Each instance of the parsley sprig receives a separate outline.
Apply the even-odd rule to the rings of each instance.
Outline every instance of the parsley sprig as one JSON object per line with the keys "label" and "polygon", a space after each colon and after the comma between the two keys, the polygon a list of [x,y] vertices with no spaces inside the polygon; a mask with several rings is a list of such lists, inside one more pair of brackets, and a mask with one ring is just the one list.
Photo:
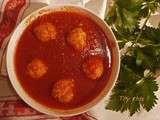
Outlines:
{"label": "parsley sprig", "polygon": [[[131,116],[135,113],[139,111],[142,106],[146,111],[150,111],[157,103],[157,98],[155,93],[158,89],[158,86],[156,82],[156,71],[160,66],[160,27],[156,28],[147,26],[147,23],[152,14],[156,12],[160,7],[160,0],[115,0],[114,4],[110,10],[105,20],[111,27],[118,41],[120,47],[124,52],[121,57],[121,67],[119,75],[118,80],[112,92],[112,94],[106,106],[106,109],[123,112],[128,110]],[[145,19],[141,27],[140,25],[140,20]]]}

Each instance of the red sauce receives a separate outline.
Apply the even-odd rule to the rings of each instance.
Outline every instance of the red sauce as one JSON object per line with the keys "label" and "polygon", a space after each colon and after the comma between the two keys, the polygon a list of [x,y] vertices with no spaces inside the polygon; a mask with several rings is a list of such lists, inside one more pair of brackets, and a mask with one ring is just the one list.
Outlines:
{"label": "red sauce", "polygon": [[[19,80],[24,89],[28,94],[30,96],[38,102],[46,106],[53,108],[66,109],[70,109],[78,107],[86,104],[95,98],[103,89],[107,83],[107,79],[109,78],[111,70],[111,61],[110,46],[107,37],[98,25],[94,21],[87,17],[83,15],[76,13],[68,12],[55,12],[57,13],[52,13],[40,17],[31,23],[23,33],[17,46],[15,57],[15,63],[16,73]],[[51,90],[53,85],[56,81],[60,79],[64,79],[65,78],[71,78],[75,79],[76,91],[75,96],[72,102],[68,103],[61,103],[55,100],[51,95]],[[91,80],[87,78],[82,70],[82,64],[87,57],[93,54],[98,54],[104,58],[104,74],[97,80]],[[74,28],[80,25],[87,34],[87,47],[84,52],[80,53],[75,52],[75,50],[70,47],[66,42],[66,37],[68,33]],[[33,33],[34,27],[41,24],[41,23],[50,22],[54,24],[57,29],[57,36],[56,40],[52,40],[48,42],[42,42],[37,39]],[[44,76],[37,80],[34,79],[29,76],[26,71],[26,67],[30,61],[34,59],[34,58],[38,58],[44,61],[48,67],[48,71]]]}

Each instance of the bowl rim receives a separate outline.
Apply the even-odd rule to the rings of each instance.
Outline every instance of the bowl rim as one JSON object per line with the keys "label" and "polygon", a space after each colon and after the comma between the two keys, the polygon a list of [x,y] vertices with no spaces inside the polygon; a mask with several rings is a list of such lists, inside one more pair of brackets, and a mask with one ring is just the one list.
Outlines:
{"label": "bowl rim", "polygon": [[[120,53],[118,45],[116,41],[116,39],[112,31],[108,25],[100,18],[91,11],[89,9],[81,7],[81,6],[74,5],[70,5],[64,4],[66,5],[55,5],[44,7],[32,13],[24,19],[22,21],[17,27],[13,33],[10,40],[7,48],[6,61],[7,70],[10,80],[11,83],[15,90],[18,94],[23,100],[25,102],[30,106],[40,112],[50,115],[65,117],[66,116],[71,116],[80,114],[85,112],[92,108],[100,102],[105,96],[110,94],[112,89],[115,84],[116,80],[117,80],[120,67]],[[86,104],[82,106],[72,109],[67,110],[57,109],[50,108],[42,104],[30,97],[27,93],[23,88],[18,80],[18,78],[16,75],[14,63],[14,57],[17,45],[21,35],[28,25],[38,17],[55,11],[78,12],[80,12],[83,14],[88,15],[90,19],[94,20],[104,32],[106,35],[108,39],[109,43],[111,43],[113,47],[111,50],[112,62],[112,70],[108,82],[103,90],[92,100]]]}

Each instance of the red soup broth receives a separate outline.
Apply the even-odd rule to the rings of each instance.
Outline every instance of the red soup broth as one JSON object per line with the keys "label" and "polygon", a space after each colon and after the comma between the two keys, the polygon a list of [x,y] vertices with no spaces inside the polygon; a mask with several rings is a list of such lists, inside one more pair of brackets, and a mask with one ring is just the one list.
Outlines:
{"label": "red soup broth", "polygon": [[[27,94],[41,104],[51,108],[66,109],[71,109],[79,107],[88,103],[92,100],[103,90],[106,85],[111,73],[111,69],[112,65],[110,44],[107,37],[99,26],[92,20],[86,16],[78,13],[72,12],[53,12],[55,13],[50,13],[39,17],[30,24],[25,30],[21,36],[16,49],[15,56],[15,65],[17,78]],[[52,87],[54,83],[58,80],[72,77],[75,81],[75,93],[74,97],[72,101],[68,103],[61,103],[54,99],[51,95]],[[85,59],[92,55],[98,55],[104,58],[104,70],[103,74],[100,78],[96,80],[92,80],[87,77],[84,73],[82,69],[82,65]],[[82,53],[77,52],[67,44],[66,39],[67,34],[74,28],[80,26],[86,32],[87,36],[87,46]],[[57,36],[56,40],[52,40],[48,42],[43,42],[39,41],[33,33],[33,29],[37,26],[46,22],[50,22],[56,27],[57,31]],[[34,58],[38,58],[44,61],[48,67],[47,73],[39,79],[35,79],[30,77],[27,72],[27,66]]]}

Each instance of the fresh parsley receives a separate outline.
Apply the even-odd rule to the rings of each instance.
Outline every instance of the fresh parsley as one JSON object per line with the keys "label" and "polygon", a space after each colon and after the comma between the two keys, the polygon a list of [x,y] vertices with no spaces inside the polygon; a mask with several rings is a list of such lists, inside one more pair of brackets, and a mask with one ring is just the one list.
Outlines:
{"label": "fresh parsley", "polygon": [[[152,14],[156,12],[160,7],[160,0],[115,0],[115,3],[109,11],[107,16],[105,20],[109,24],[115,35],[118,41],[119,45],[123,52],[121,58],[121,66],[119,76],[116,84],[113,90],[112,89],[112,94],[109,101],[107,102],[106,109],[123,112],[128,110],[131,116],[135,113],[139,111],[142,106],[146,111],[150,111],[154,107],[157,102],[157,98],[155,93],[158,89],[158,86],[156,82],[156,71],[160,66],[160,28],[155,28],[147,26],[147,23]],[[141,27],[140,25],[140,20],[145,19]]]}

